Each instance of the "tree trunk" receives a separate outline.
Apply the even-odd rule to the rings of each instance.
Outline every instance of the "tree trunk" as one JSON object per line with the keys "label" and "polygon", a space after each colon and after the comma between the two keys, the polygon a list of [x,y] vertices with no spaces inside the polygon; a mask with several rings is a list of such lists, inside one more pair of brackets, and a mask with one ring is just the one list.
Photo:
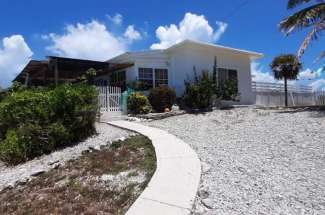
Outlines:
{"label": "tree trunk", "polygon": [[285,76],[284,81],[284,86],[285,90],[284,88],[285,92],[285,105],[287,108],[288,104],[288,96],[287,83],[287,79]]}

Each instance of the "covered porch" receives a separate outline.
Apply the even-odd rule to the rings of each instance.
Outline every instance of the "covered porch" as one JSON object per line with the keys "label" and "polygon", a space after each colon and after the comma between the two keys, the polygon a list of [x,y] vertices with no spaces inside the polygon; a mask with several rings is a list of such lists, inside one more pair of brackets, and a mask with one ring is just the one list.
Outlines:
{"label": "covered porch", "polygon": [[97,61],[78,59],[69,58],[53,56],[48,56],[46,60],[31,60],[25,67],[17,76],[13,81],[19,82],[27,86],[44,86],[57,85],[61,83],[76,83],[80,81],[81,76],[85,74],[87,70],[91,69],[91,68],[96,70],[96,76],[104,76],[112,74],[116,71],[122,70],[127,68],[133,66],[133,63],[126,63],[120,64]]}

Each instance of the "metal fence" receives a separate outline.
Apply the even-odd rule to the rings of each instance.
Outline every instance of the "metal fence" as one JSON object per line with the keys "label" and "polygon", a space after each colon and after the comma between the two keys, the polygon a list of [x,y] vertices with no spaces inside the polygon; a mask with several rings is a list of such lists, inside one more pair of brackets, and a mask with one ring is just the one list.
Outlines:
{"label": "metal fence", "polygon": [[314,92],[315,104],[316,105],[325,105],[325,90],[321,90],[323,91],[318,91]]}
{"label": "metal fence", "polygon": [[[252,82],[252,85],[253,91],[262,92],[284,92],[284,84],[280,83],[276,83],[260,82]],[[290,85],[289,83],[288,87],[288,91],[290,92],[303,93],[311,93],[313,92],[312,87],[308,86],[300,85]]]}
{"label": "metal fence", "polygon": [[[257,105],[268,106],[283,106],[285,98],[284,88],[284,84],[278,83],[253,82],[252,82],[252,88],[255,95]],[[325,105],[325,91],[320,91],[314,92],[312,87],[308,86],[298,85],[292,85],[288,84],[288,105],[293,106],[317,105]]]}

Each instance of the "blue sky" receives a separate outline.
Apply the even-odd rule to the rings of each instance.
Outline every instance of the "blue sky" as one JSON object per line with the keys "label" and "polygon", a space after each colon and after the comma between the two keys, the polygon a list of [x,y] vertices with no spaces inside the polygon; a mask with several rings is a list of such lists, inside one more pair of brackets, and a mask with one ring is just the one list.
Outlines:
{"label": "blue sky", "polygon": [[[169,0],[143,1],[77,0],[61,0],[51,1],[31,0],[27,1],[19,0],[1,0],[0,27],[0,86],[7,87],[10,81],[26,63],[30,56],[34,59],[42,59],[48,55],[56,55],[104,60],[124,51],[166,47],[181,39],[188,38],[196,39],[228,46],[265,53],[265,57],[253,65],[254,72],[260,80],[270,80],[268,66],[273,57],[282,53],[296,53],[297,50],[307,31],[300,32],[286,37],[278,30],[277,25],[281,20],[292,12],[286,10],[286,1],[254,0],[238,0],[226,1],[208,0],[204,1],[190,0],[183,0],[175,1]],[[317,87],[325,85],[325,74],[312,73],[309,71],[316,71],[324,65],[324,60],[316,64],[312,62],[324,48],[325,36],[311,45],[302,59],[304,66],[304,72],[299,83],[304,84],[310,84],[318,80]]]}

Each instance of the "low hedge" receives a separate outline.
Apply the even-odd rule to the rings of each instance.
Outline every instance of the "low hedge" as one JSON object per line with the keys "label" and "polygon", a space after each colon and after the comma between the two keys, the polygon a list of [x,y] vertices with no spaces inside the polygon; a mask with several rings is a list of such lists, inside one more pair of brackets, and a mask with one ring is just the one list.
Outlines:
{"label": "low hedge", "polygon": [[152,108],[147,97],[144,95],[138,92],[134,92],[129,95],[127,99],[127,108],[129,113],[136,114],[146,114],[150,112],[151,112]]}
{"label": "low hedge", "polygon": [[53,89],[28,89],[9,93],[6,97],[0,104],[0,160],[10,164],[17,164],[34,158],[43,154],[49,153],[58,148],[68,146],[95,133],[95,123],[98,106],[96,88],[91,86],[81,84],[79,85],[62,85]]}
{"label": "low hedge", "polygon": [[162,86],[151,89],[148,98],[154,110],[158,112],[164,112],[167,107],[170,111],[172,109],[172,105],[173,105],[176,99],[176,95],[175,90],[170,88],[166,86]]}

